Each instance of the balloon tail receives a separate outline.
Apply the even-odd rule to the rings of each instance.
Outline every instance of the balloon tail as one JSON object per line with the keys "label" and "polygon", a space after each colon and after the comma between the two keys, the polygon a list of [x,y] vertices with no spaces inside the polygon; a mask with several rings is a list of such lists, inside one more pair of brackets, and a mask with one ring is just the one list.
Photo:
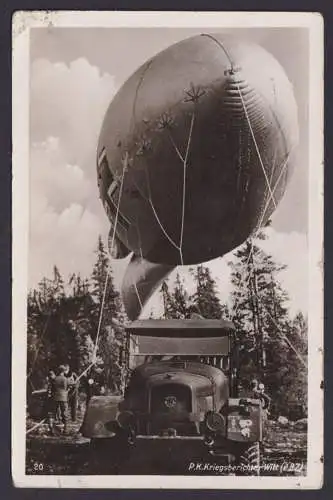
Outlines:
{"label": "balloon tail", "polygon": [[145,259],[134,254],[126,270],[122,285],[122,297],[124,305],[128,318],[132,321],[138,318],[143,308],[161,282],[175,267],[170,265],[156,263],[152,263]]}

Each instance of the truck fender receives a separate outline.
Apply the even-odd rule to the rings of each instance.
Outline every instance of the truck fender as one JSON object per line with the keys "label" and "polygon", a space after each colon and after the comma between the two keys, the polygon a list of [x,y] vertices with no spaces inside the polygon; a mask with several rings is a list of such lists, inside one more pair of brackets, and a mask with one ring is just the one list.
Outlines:
{"label": "truck fender", "polygon": [[94,396],[89,401],[81,428],[81,432],[83,436],[91,438],[109,438],[115,436],[116,422],[116,417],[119,405],[124,399],[120,396]]}

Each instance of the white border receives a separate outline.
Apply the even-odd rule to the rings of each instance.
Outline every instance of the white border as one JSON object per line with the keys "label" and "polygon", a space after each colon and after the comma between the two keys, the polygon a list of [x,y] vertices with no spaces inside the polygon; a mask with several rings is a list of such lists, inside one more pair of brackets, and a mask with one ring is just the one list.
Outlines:
{"label": "white border", "polygon": [[[323,391],[319,388],[323,375],[323,66],[323,19],[319,13],[243,12],[108,12],[86,11],[76,12],[66,11],[46,12],[42,11],[26,12],[18,11],[13,16],[13,221],[12,350],[12,473],[15,487],[112,488],[128,488],[205,489],[273,489],[299,488],[318,489],[323,485],[323,466],[320,460],[323,450]],[[308,472],[306,477],[242,477],[111,476],[34,476],[25,474],[25,411],[26,399],[25,390],[26,362],[26,296],[28,279],[29,189],[29,45],[30,27],[45,27],[49,25],[56,27],[181,27],[228,28],[263,27],[304,27],[309,29],[310,41],[310,53],[309,76],[310,80],[309,109],[310,164],[309,171],[309,265],[308,271],[309,297],[309,387]]]}

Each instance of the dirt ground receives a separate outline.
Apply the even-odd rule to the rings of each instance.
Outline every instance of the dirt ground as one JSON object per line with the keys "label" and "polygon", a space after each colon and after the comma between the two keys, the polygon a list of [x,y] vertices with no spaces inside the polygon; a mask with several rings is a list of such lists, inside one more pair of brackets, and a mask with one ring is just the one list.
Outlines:
{"label": "dirt ground", "polygon": [[[58,436],[49,436],[46,424],[41,425],[31,433],[27,435],[26,464],[26,474],[83,475],[96,474],[108,474],[103,469],[103,463],[99,465],[93,457],[90,440],[82,437],[79,433],[81,422],[80,418],[77,423],[70,424],[69,435],[65,436],[61,434],[61,426],[58,425]],[[296,430],[289,426],[282,428],[274,422],[267,422],[264,439],[260,475],[265,476],[275,476],[306,475],[306,460],[307,432],[303,430]],[[183,474],[187,472],[179,472],[170,470],[162,473],[166,474]],[[36,422],[30,421],[27,428],[31,428]],[[126,468],[120,472],[123,474],[130,473]],[[140,474],[139,470],[135,473]]]}

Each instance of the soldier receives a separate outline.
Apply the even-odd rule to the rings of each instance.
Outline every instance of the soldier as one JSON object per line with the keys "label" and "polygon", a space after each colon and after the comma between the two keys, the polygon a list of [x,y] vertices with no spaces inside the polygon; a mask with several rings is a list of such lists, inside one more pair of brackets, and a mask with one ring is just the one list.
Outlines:
{"label": "soldier", "polygon": [[61,365],[58,370],[58,374],[54,380],[54,399],[55,403],[54,412],[56,414],[59,408],[61,415],[61,419],[64,425],[64,433],[67,433],[68,429],[68,381],[65,375],[65,366]]}
{"label": "soldier", "polygon": [[82,384],[86,393],[86,406],[88,406],[90,400],[94,393],[95,380],[94,380],[92,372],[90,370],[90,374],[86,374],[83,378]]}
{"label": "soldier", "polygon": [[258,380],[254,379],[251,383],[251,388],[253,393],[253,397],[261,400],[263,410],[265,410],[265,415],[267,416],[270,404],[270,398],[265,392],[265,388],[264,384],[259,382]]}
{"label": "soldier", "polygon": [[75,372],[71,370],[69,364],[64,364],[65,370],[64,374],[67,379],[69,388],[68,401],[70,409],[72,421],[75,422],[77,418],[78,394],[78,389],[77,376]]}
{"label": "soldier", "polygon": [[54,436],[54,410],[55,406],[54,395],[54,383],[56,376],[54,370],[49,370],[47,378],[46,396],[45,405],[45,413],[47,420],[50,434]]}
{"label": "soldier", "polygon": [[271,399],[270,398],[265,391],[265,387],[263,383],[259,383],[258,388],[258,390],[259,396],[263,404],[263,409],[267,411],[266,412],[267,414],[270,406]]}

